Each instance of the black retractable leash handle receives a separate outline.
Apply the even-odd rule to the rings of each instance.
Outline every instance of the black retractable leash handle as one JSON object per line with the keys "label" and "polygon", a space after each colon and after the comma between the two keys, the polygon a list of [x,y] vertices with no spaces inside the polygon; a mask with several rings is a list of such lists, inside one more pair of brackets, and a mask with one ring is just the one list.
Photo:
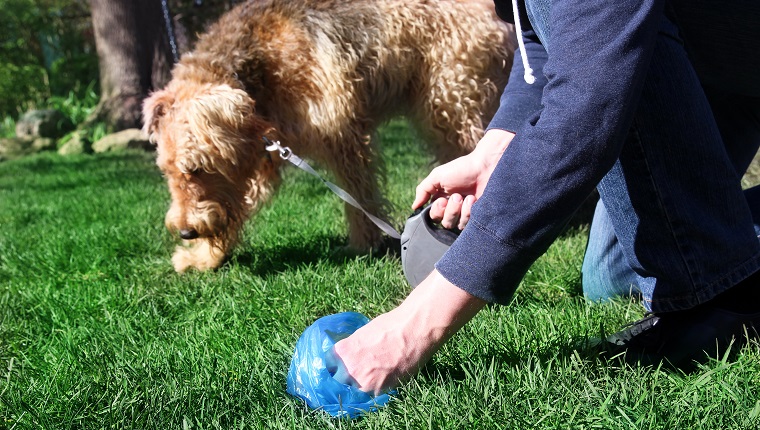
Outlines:
{"label": "black retractable leash handle", "polygon": [[400,239],[401,247],[401,257],[404,273],[411,286],[415,287],[433,271],[436,263],[450,247],[459,235],[457,231],[449,230],[436,225],[429,216],[430,205],[414,212],[407,220]]}

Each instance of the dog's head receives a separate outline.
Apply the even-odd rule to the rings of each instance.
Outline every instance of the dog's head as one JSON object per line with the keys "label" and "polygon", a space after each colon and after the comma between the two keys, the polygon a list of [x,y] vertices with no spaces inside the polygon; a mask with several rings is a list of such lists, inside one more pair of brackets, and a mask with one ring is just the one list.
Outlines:
{"label": "dog's head", "polygon": [[167,179],[172,199],[171,206],[166,216],[166,226],[186,240],[204,239],[225,249],[233,241],[240,226],[260,202],[268,198],[279,178],[277,166],[266,151],[262,136],[272,132],[273,128],[256,114],[254,100],[244,91],[225,84],[204,84],[174,80],[165,89],[152,94],[145,102],[143,108],[144,131],[157,146],[157,164]]}

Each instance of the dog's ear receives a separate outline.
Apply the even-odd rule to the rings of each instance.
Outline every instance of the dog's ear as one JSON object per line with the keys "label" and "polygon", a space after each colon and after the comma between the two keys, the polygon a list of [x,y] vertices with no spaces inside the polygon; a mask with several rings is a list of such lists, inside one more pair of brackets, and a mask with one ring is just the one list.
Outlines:
{"label": "dog's ear", "polygon": [[155,143],[153,137],[159,121],[165,114],[167,109],[174,101],[174,96],[167,90],[162,90],[154,93],[144,101],[142,113],[143,113],[143,132],[151,137],[151,142]]}
{"label": "dog's ear", "polygon": [[244,123],[255,111],[254,107],[255,103],[251,97],[244,91],[240,89],[233,88],[225,84],[213,86],[207,89],[197,96],[190,107],[191,117],[208,119],[207,123],[222,126],[226,129],[238,129],[242,127]]}
{"label": "dog's ear", "polygon": [[213,170],[234,181],[239,171],[250,172],[252,165],[260,160],[265,152],[262,136],[274,128],[269,123],[258,115],[255,108],[255,101],[243,90],[223,84],[208,87],[182,107],[182,117],[188,127],[189,134],[192,138],[193,157],[206,157],[197,165],[206,166],[214,165]]}
{"label": "dog's ear", "polygon": [[200,147],[207,145],[215,150],[220,157],[232,160],[238,159],[239,152],[247,149],[248,145],[243,142],[254,138],[248,125],[255,117],[255,102],[245,91],[233,88],[227,85],[217,85],[208,89],[194,99],[189,105],[185,106],[186,119],[190,127],[191,133],[199,142]]}

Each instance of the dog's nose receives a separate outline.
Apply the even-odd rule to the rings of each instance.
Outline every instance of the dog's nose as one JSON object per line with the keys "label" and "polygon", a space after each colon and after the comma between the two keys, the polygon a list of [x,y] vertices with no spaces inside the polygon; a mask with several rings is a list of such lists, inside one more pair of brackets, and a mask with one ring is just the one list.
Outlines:
{"label": "dog's nose", "polygon": [[181,238],[186,240],[190,240],[198,238],[199,236],[197,231],[193,229],[181,229],[179,233]]}

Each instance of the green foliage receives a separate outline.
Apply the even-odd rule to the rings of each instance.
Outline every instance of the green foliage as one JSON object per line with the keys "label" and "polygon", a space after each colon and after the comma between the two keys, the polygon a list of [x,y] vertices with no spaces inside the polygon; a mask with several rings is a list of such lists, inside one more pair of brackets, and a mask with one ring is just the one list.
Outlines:
{"label": "green foliage", "polygon": [[[341,203],[320,181],[296,169],[288,169],[278,196],[248,223],[244,240],[227,265],[214,272],[175,274],[168,259],[177,241],[162,227],[169,196],[152,154],[129,152],[63,157],[51,153],[0,163],[0,416],[0,428],[17,429],[183,428],[340,429],[751,429],[760,426],[760,345],[744,347],[735,361],[717,360],[688,375],[655,368],[634,368],[606,364],[575,346],[604,329],[609,332],[641,315],[640,307],[625,303],[588,306],[578,292],[578,274],[587,230],[568,231],[533,267],[511,305],[487,307],[432,358],[422,373],[401,387],[398,398],[382,411],[354,421],[334,420],[285,394],[285,377],[295,342],[305,327],[322,315],[352,309],[373,317],[395,306],[409,291],[396,255],[353,255],[340,249],[346,239]],[[401,123],[394,123],[383,132],[389,169],[387,181],[397,226],[408,213],[414,186],[431,166]]]}
{"label": "green foliage", "polygon": [[0,123],[0,138],[11,137],[15,136],[15,121],[10,117],[5,116]]}
{"label": "green foliage", "polygon": [[[95,90],[96,84],[94,80],[83,90],[76,88],[70,91],[67,96],[53,96],[48,99],[47,106],[60,111],[69,120],[74,124],[82,124],[90,115],[95,109],[98,103],[98,94]],[[73,131],[59,140],[58,145],[59,147],[66,143],[74,134],[78,134],[90,142],[94,142],[105,136],[109,131],[105,123],[98,122],[86,128]]]}
{"label": "green foliage", "polygon": [[98,65],[91,33],[87,1],[82,0],[0,0],[0,117],[15,116],[32,107],[46,107],[52,97],[66,97],[72,90],[78,98],[85,97],[89,82],[97,81]]}
{"label": "green foliage", "polygon": [[98,101],[98,95],[95,89],[97,83],[93,81],[83,89],[80,88],[81,84],[77,83],[74,89],[70,90],[65,96],[56,95],[49,98],[47,102],[47,107],[59,110],[68,119],[74,124],[81,124],[91,114],[97,105]]}

